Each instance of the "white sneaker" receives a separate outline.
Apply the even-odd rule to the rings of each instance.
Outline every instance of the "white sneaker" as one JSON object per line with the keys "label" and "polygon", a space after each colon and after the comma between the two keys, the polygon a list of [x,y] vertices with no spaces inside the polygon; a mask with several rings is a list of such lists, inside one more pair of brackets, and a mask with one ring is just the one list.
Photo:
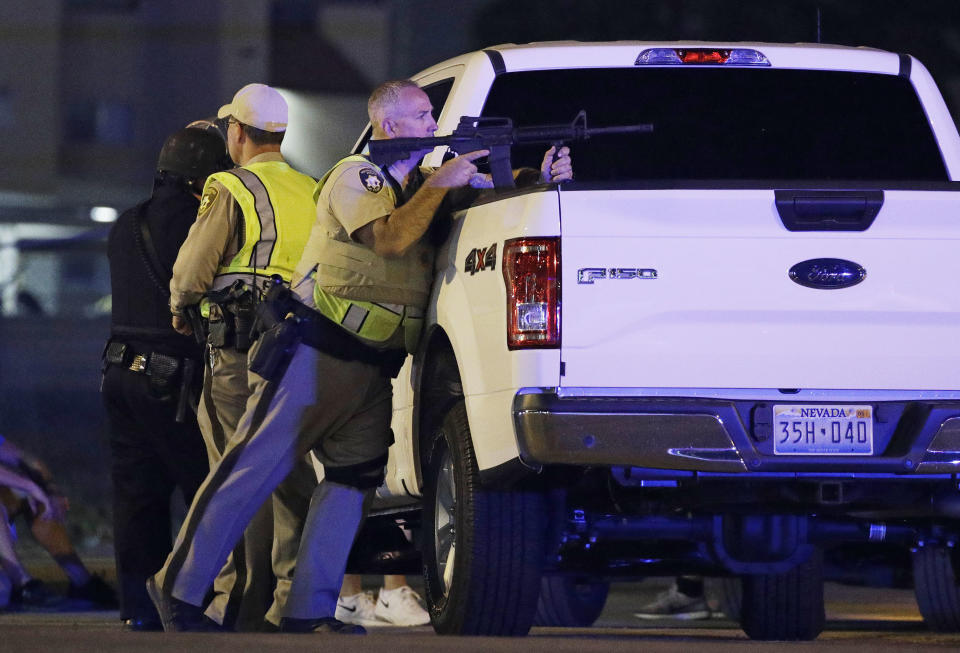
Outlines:
{"label": "white sneaker", "polygon": [[710,619],[711,613],[704,597],[691,597],[679,591],[675,583],[670,588],[658,594],[652,602],[642,607],[640,611],[633,614],[639,619],[670,619],[691,620]]}
{"label": "white sneaker", "polygon": [[336,619],[345,623],[367,626],[384,626],[388,624],[377,618],[375,601],[372,592],[362,592],[351,596],[338,598],[335,614]]}
{"label": "white sneaker", "polygon": [[375,609],[376,616],[385,621],[398,626],[421,626],[430,623],[430,616],[422,606],[420,597],[410,586],[403,586],[393,590],[380,589]]}

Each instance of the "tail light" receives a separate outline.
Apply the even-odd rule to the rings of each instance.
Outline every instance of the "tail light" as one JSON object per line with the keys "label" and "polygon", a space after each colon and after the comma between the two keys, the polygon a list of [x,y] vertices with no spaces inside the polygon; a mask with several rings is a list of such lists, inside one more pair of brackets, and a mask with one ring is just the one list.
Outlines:
{"label": "tail light", "polygon": [[507,293],[507,343],[509,349],[528,348],[555,348],[560,346],[560,245],[558,237],[544,238],[522,238],[507,240],[504,245],[502,270]]}
{"label": "tail light", "polygon": [[652,48],[642,51],[635,61],[635,65],[716,65],[739,66],[770,66],[771,64],[767,57],[760,51],[742,48],[726,49],[700,48]]}

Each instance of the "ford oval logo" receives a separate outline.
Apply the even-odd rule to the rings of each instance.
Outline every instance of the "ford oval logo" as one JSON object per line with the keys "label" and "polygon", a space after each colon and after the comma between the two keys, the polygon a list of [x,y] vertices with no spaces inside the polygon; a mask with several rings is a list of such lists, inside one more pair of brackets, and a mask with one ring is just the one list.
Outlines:
{"label": "ford oval logo", "polygon": [[789,271],[790,278],[795,282],[806,287],[820,289],[839,289],[851,287],[863,281],[866,276],[866,270],[858,264],[847,260],[831,258],[819,258],[804,261],[796,264]]}

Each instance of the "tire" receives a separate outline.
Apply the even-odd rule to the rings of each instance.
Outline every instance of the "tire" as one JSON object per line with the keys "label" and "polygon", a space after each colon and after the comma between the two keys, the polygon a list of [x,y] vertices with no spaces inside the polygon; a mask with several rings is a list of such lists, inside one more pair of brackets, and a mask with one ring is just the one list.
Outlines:
{"label": "tire", "polygon": [[711,609],[717,608],[727,619],[737,622],[741,620],[743,598],[742,583],[739,577],[720,577],[707,579],[705,591]]}
{"label": "tire", "polygon": [[955,550],[944,546],[921,546],[913,555],[914,591],[919,610],[929,628],[936,631],[947,632],[960,632],[960,588],[957,581],[957,560]]}
{"label": "tire", "polygon": [[544,576],[541,582],[540,595],[534,625],[548,627],[590,627],[603,611],[609,591],[609,582],[581,582],[575,578],[567,576]]}
{"label": "tire", "polygon": [[526,635],[532,625],[538,602],[545,546],[545,505],[542,493],[513,490],[491,490],[482,488],[469,430],[464,402],[461,398],[452,405],[430,445],[424,467],[423,558],[426,601],[434,629],[440,634],[510,636]]}
{"label": "tire", "polygon": [[740,623],[747,636],[755,640],[813,640],[823,631],[825,621],[822,554],[817,550],[810,559],[784,574],[746,575],[742,577],[742,607]]}

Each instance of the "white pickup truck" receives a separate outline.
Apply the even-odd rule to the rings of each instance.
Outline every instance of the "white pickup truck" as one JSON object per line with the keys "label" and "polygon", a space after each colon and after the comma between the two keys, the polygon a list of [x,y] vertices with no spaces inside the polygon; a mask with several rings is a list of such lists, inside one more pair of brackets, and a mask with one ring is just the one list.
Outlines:
{"label": "white pickup truck", "polygon": [[[655,131],[570,143],[576,176],[572,183],[487,193],[453,218],[453,232],[438,256],[436,279],[422,343],[395,383],[394,444],[381,504],[417,502],[428,608],[439,633],[518,635],[535,624],[584,625],[598,617],[610,580],[682,573],[736,577],[742,581],[741,625],[752,639],[813,639],[824,628],[823,577],[840,560],[911,563],[920,610],[932,628],[960,631],[959,555],[960,387],[960,136],[925,66],[909,55],[842,46],[733,43],[562,43],[499,46],[453,58],[413,77],[432,99],[442,136],[455,128],[462,116],[510,117],[517,126],[565,123],[583,109],[595,126],[651,123]],[[514,147],[512,165],[538,167],[544,146]],[[444,153],[438,147],[425,161],[438,166]]]}

